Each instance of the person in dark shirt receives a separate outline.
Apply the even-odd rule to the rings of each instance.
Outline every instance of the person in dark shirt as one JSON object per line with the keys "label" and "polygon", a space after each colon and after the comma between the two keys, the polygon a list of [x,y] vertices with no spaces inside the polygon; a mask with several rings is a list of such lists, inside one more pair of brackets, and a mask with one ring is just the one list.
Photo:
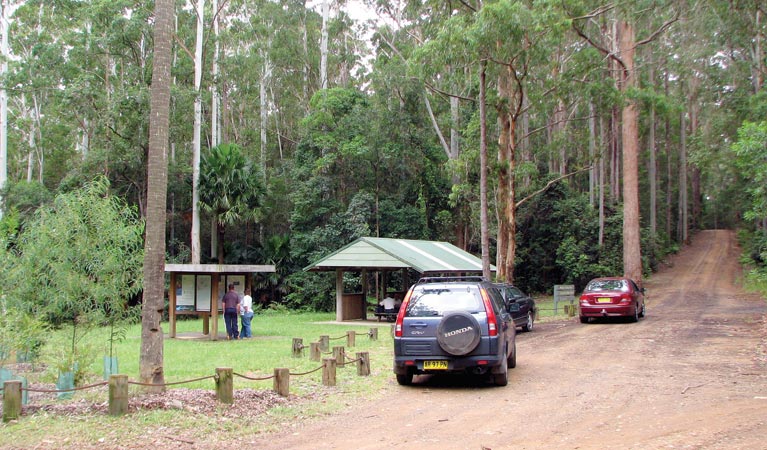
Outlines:
{"label": "person in dark shirt", "polygon": [[228,338],[229,339],[239,339],[238,324],[238,317],[240,305],[240,300],[239,295],[235,290],[234,284],[229,284],[228,291],[224,296],[222,300],[224,311],[224,317]]}

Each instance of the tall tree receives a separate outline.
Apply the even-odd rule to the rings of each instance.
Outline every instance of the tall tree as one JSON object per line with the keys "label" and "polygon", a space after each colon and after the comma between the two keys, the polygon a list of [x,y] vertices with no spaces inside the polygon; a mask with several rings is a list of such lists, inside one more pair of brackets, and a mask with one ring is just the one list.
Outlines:
{"label": "tall tree", "polygon": [[[7,147],[8,119],[7,103],[8,97],[4,82],[0,89],[0,189],[4,189],[7,178],[7,160],[8,156]],[[8,71],[9,47],[8,42],[10,10],[9,0],[1,0],[0,5],[0,77],[5,77]],[[0,207],[0,217],[1,219],[4,211]],[[2,197],[0,197],[0,203],[2,203]]]}
{"label": "tall tree", "polygon": [[170,100],[171,80],[170,76],[172,37],[175,11],[173,0],[156,0],[154,23],[154,52],[150,108],[148,174],[147,209],[144,266],[144,286],[142,310],[142,335],[140,361],[140,377],[143,382],[158,385],[150,390],[164,391],[163,334],[161,322],[165,306],[164,301],[165,233],[166,213]]}
{"label": "tall tree", "polygon": [[199,264],[201,257],[200,223],[199,210],[199,191],[198,191],[200,172],[201,138],[202,116],[202,103],[201,90],[203,55],[203,38],[204,0],[198,0],[196,4],[197,26],[195,45],[194,64],[195,68],[194,73],[194,119],[193,142],[193,152],[192,165],[193,169],[192,192],[192,226],[191,235],[192,263]]}

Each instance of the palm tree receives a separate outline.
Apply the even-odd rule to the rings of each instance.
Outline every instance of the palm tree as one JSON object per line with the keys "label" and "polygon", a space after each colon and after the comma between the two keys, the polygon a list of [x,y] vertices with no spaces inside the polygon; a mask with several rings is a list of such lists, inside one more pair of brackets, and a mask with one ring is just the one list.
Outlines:
{"label": "palm tree", "polygon": [[251,165],[244,155],[240,147],[234,144],[222,144],[212,148],[202,156],[200,168],[200,179],[199,183],[200,201],[199,206],[202,211],[212,215],[216,224],[217,246],[217,255],[219,264],[224,264],[224,249],[223,240],[225,227],[241,221],[254,220],[258,218],[258,209],[264,190],[259,176],[251,170]]}
{"label": "palm tree", "polygon": [[150,104],[149,145],[147,174],[148,182],[147,191],[146,230],[144,264],[144,286],[142,310],[142,334],[140,360],[140,378],[142,382],[157,385],[152,391],[164,391],[163,334],[161,323],[164,307],[164,288],[165,236],[168,164],[167,159],[169,134],[170,76],[172,35],[174,23],[174,10],[175,2],[171,0],[156,0],[155,7],[154,36],[154,54]]}

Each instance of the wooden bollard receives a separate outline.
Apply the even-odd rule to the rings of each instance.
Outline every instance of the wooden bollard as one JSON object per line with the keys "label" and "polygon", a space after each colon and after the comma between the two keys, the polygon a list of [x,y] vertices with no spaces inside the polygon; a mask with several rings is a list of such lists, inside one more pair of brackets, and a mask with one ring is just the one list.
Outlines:
{"label": "wooden bollard", "polygon": [[345,348],[342,346],[334,346],[333,349],[333,358],[336,360],[337,366],[344,367],[345,363]]}
{"label": "wooden bollard", "polygon": [[310,360],[313,361],[321,361],[320,343],[316,342],[312,342],[311,344],[310,342]]}
{"label": "wooden bollard", "polygon": [[227,404],[234,404],[233,391],[233,368],[216,368],[216,395],[219,402]]}
{"label": "wooden bollard", "polygon": [[7,422],[18,419],[21,413],[22,405],[22,382],[18,380],[9,380],[4,382],[3,397],[3,422]]}
{"label": "wooden bollard", "polygon": [[347,331],[347,346],[350,347],[355,347],[356,333],[355,331]]}
{"label": "wooden bollard", "polygon": [[329,336],[325,335],[322,336],[320,336],[320,340],[319,341],[320,345],[320,349],[323,353],[329,351]]}
{"label": "wooden bollard", "polygon": [[369,332],[370,338],[373,341],[377,341],[378,339],[378,328],[370,328]]}
{"label": "wooden bollard", "polygon": [[336,374],[337,364],[335,358],[324,358],[323,361],[323,373],[322,377],[323,385],[332,387],[336,386]]}
{"label": "wooden bollard", "polygon": [[292,349],[292,353],[293,357],[299,358],[303,356],[303,350],[304,348],[303,343],[303,339],[301,338],[293,338]]}
{"label": "wooden bollard", "polygon": [[126,414],[128,411],[129,400],[128,389],[129,384],[127,375],[118,375],[110,375],[109,380],[109,415],[114,416],[118,416]]}
{"label": "wooden bollard", "polygon": [[285,368],[274,368],[274,377],[273,390],[281,396],[284,397],[289,397],[289,369]]}
{"label": "wooden bollard", "polygon": [[369,352],[356,352],[357,368],[357,372],[358,376],[370,376],[370,369]]}

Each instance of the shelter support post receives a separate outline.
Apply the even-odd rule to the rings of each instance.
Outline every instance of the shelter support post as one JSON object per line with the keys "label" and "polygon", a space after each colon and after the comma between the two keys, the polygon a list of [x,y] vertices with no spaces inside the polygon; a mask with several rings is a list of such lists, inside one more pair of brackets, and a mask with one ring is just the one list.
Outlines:
{"label": "shelter support post", "polygon": [[176,336],[176,289],[177,277],[175,272],[171,272],[170,277],[170,287],[168,295],[169,297],[169,309],[168,313],[169,321],[169,338],[175,338]]}
{"label": "shelter support post", "polygon": [[219,279],[220,278],[217,274],[211,277],[212,278],[211,285],[210,314],[212,318],[212,324],[210,336],[210,340],[214,341],[218,339],[218,324],[219,310],[218,301]]}
{"label": "shelter support post", "polygon": [[369,286],[368,285],[368,274],[367,269],[363,269],[361,274],[362,280],[361,279],[362,291],[362,319],[367,321],[367,295]]}
{"label": "shelter support post", "polygon": [[343,313],[343,294],[344,290],[343,281],[343,272],[341,269],[337,269],[336,272],[336,321],[343,321],[344,314]]}

